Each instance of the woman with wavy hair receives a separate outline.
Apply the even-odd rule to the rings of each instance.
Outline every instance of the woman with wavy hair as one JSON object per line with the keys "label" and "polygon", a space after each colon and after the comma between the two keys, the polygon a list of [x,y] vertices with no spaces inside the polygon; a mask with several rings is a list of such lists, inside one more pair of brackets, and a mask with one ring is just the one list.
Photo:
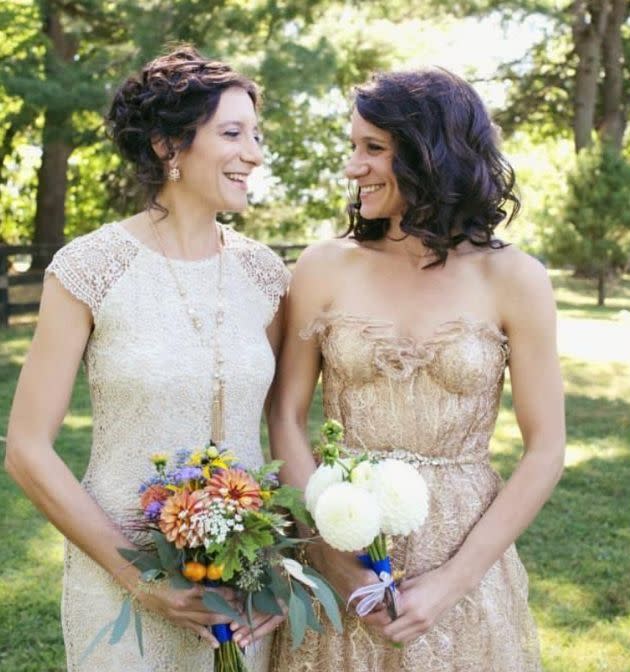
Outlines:
{"label": "woman with wavy hair", "polygon": [[[62,615],[68,669],[118,672],[211,670],[216,641],[206,626],[226,620],[224,616],[206,611],[200,587],[177,591],[164,584],[148,590],[139,586],[139,572],[122,559],[116,548],[131,547],[138,541],[124,525],[136,505],[136,490],[148,473],[153,452],[175,457],[177,449],[191,449],[221,435],[247,467],[255,468],[264,462],[259,440],[260,416],[275,369],[275,354],[280,346],[283,298],[289,277],[283,263],[271,250],[217,223],[217,213],[246,208],[248,175],[262,162],[257,114],[258,94],[255,84],[222,63],[206,59],[191,47],[182,47],[145,65],[138,76],[130,76],[115,95],[108,118],[113,138],[123,157],[131,163],[147,196],[147,208],[132,217],[105,225],[69,243],[56,254],[47,271],[37,329],[17,387],[8,430],[6,468],[40,510],[66,537]],[[85,362],[93,410],[93,444],[86,474],[80,484],[54,450],[53,442],[65,415],[80,360]],[[88,658],[82,656],[101,627],[115,619],[128,590],[143,613],[144,659],[139,653],[132,627],[115,647],[102,640]],[[251,650],[247,660],[252,672],[268,670],[269,641]],[[260,621],[257,635],[269,631],[279,619]]]}
{"label": "woman with wavy hair", "polygon": [[[419,532],[393,542],[394,568],[403,570],[397,619],[392,621],[385,608],[364,617],[346,616],[342,635],[327,627],[321,634],[309,633],[303,647],[292,653],[286,629],[279,634],[273,659],[277,671],[364,672],[533,672],[541,670],[536,630],[527,606],[527,578],[513,542],[532,521],[552,491],[562,472],[565,436],[562,385],[555,343],[555,309],[551,286],[544,268],[534,259],[495,238],[495,227],[518,211],[513,171],[498,149],[498,133],[473,87],[444,69],[429,69],[418,72],[381,74],[356,90],[351,133],[352,151],[345,174],[357,186],[346,236],[307,248],[295,268],[288,303],[288,324],[270,418],[273,456],[285,460],[282,479],[303,488],[316,466],[306,436],[306,418],[315,385],[322,370],[325,415],[343,423],[349,452],[402,459],[421,471],[430,491],[429,518]],[[514,407],[524,446],[522,459],[505,485],[489,464],[488,446],[498,413],[506,365],[510,372]],[[321,544],[312,547],[311,560],[346,599],[357,588],[375,581],[374,573],[362,568],[356,558]]]}

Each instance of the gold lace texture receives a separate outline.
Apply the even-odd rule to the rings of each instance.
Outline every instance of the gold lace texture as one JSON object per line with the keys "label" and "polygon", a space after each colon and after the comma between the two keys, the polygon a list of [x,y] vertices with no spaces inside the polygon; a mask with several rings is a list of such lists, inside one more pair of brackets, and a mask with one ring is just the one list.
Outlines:
{"label": "gold lace texture", "polygon": [[[412,338],[396,336],[389,322],[329,310],[302,331],[302,338],[318,338],[323,357],[324,415],[344,423],[347,444],[352,451],[402,459],[414,465],[426,480],[430,495],[429,517],[420,531],[407,538],[393,539],[393,565],[412,577],[438,567],[451,558],[499,492],[502,482],[488,461],[488,446],[496,421],[509,349],[506,336],[493,324],[463,317],[440,325],[429,339],[419,342]],[[541,670],[536,629],[527,605],[528,579],[513,544],[485,575],[480,584],[457,603],[430,631],[398,650],[349,613],[344,615],[344,633],[338,634],[327,624],[321,634],[309,632],[303,645],[293,652],[287,626],[276,635],[272,657],[272,671],[286,672],[537,672]]]}

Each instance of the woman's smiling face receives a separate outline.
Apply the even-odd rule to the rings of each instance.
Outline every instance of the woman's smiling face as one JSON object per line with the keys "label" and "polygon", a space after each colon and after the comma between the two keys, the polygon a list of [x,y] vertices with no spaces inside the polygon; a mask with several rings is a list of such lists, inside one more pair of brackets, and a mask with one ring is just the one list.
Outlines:
{"label": "woman's smiling face", "polygon": [[355,108],[352,114],[351,140],[353,151],[345,169],[346,178],[356,181],[359,188],[360,216],[366,219],[374,219],[400,217],[404,214],[405,206],[392,166],[395,155],[395,143],[390,133],[366,121]]}
{"label": "woman's smiling face", "polygon": [[223,92],[215,112],[211,119],[198,127],[192,145],[179,155],[177,163],[181,170],[182,178],[177,187],[191,190],[207,201],[210,208],[216,212],[227,211],[242,211],[247,205],[247,179],[253,169],[262,163],[263,157],[261,150],[257,116],[252,100],[245,90],[233,86]]}

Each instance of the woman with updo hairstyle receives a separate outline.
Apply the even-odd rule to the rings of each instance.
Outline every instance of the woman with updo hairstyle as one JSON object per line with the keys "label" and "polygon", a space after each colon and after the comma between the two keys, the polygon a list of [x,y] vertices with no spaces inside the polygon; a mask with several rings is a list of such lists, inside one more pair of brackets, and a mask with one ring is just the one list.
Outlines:
{"label": "woman with updo hairstyle", "polygon": [[[140,543],[127,523],[137,506],[137,488],[152,474],[151,454],[165,453],[171,466],[177,465],[177,452],[207,445],[210,440],[233,451],[247,468],[257,468],[264,462],[259,437],[261,414],[275,370],[275,358],[280,346],[283,298],[289,279],[284,264],[270,249],[218,223],[219,212],[240,212],[247,206],[247,179],[262,160],[257,111],[259,96],[256,85],[224,63],[208,60],[191,47],[184,46],[145,65],[137,76],[130,76],[115,94],[108,117],[112,137],[123,157],[131,163],[146,194],[146,208],[132,217],[108,224],[70,242],[55,255],[46,273],[37,329],[16,390],[7,436],[6,468],[38,508],[66,536],[62,614],[68,671],[130,672],[212,670],[213,650],[218,644],[207,626],[225,621],[225,616],[207,611],[202,602],[202,587],[175,591],[166,581],[148,590],[140,585],[138,569],[123,560],[117,549]],[[63,420],[81,360],[85,364],[92,402],[93,436],[89,465],[80,484],[52,447]],[[116,618],[124,598],[131,593],[143,616],[144,658],[140,654],[133,626],[114,647],[102,638],[87,658],[84,654],[102,627]],[[267,672],[270,646],[267,635],[281,619],[256,617],[254,634],[238,633],[243,639],[264,638],[245,656],[251,672]],[[235,598],[224,589],[225,599]]]}
{"label": "woman with updo hairstyle", "polygon": [[[289,294],[287,328],[270,417],[271,446],[274,457],[283,460],[282,481],[303,488],[316,465],[306,437],[306,416],[321,371],[325,415],[342,423],[349,455],[399,459],[417,468],[429,488],[428,517],[419,531],[392,541],[393,572],[403,572],[395,621],[383,605],[360,619],[350,607],[341,634],[326,625],[321,633],[307,633],[303,646],[292,652],[286,627],[278,631],[272,659],[277,672],[339,672],[540,672],[541,666],[537,633],[527,605],[527,577],[513,542],[530,525],[562,475],[565,439],[563,390],[556,347],[555,304],[549,280],[541,263],[495,237],[496,226],[512,218],[519,206],[512,169],[498,148],[498,132],[477,93],[462,79],[442,69],[380,74],[356,89],[346,175],[353,185],[349,229],[343,237],[308,247],[296,265]],[[523,441],[524,455],[505,486],[490,464],[488,448],[498,414],[506,366],[510,372],[513,405]],[[311,560],[346,600],[357,588],[376,583],[377,577],[353,556],[320,543],[310,547]]]}

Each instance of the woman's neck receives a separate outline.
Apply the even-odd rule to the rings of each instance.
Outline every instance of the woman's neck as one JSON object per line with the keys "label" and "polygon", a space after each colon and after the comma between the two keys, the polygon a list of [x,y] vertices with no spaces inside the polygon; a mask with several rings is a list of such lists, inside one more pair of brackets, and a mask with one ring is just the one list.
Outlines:
{"label": "woman's neck", "polygon": [[150,225],[155,227],[169,255],[187,259],[197,259],[210,256],[218,251],[220,243],[218,227],[216,223],[216,212],[208,208],[208,204],[197,199],[187,198],[180,193],[169,190],[168,185],[156,200],[168,211],[166,215],[156,208],[149,208],[147,212],[150,221]]}

